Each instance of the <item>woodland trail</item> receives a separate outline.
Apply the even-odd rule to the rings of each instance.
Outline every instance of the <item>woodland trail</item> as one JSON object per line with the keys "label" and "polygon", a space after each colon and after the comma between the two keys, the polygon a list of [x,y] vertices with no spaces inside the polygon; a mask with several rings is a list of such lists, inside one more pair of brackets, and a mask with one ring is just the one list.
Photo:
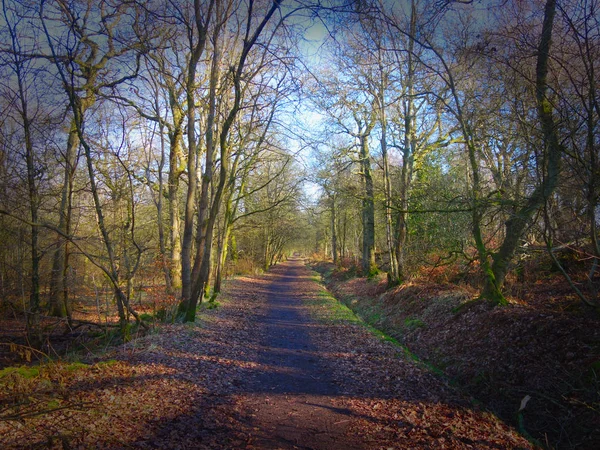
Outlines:
{"label": "woodland trail", "polygon": [[[467,400],[441,380],[413,362],[395,345],[382,339],[351,319],[348,312],[331,311],[335,304],[315,278],[314,274],[299,261],[292,260],[274,267],[269,274],[258,279],[246,278],[231,282],[226,296],[230,299],[218,313],[234,321],[230,324],[233,334],[221,323],[217,331],[226,342],[226,353],[235,369],[223,374],[230,380],[216,385],[212,398],[219,397],[219,405],[204,404],[200,428],[200,440],[185,440],[188,447],[268,449],[355,449],[452,448],[532,448],[527,441],[488,413],[472,410]],[[210,417],[219,424],[213,427],[205,418]]]}
{"label": "woodland trail", "polygon": [[16,426],[6,435],[0,425],[0,448],[118,448],[259,449],[383,449],[446,448],[485,449],[533,448],[531,444],[491,414],[473,408],[470,401],[410,358],[397,346],[372,333],[335,302],[301,261],[289,261],[275,267],[266,275],[259,277],[241,277],[228,281],[221,307],[203,312],[199,326],[172,325],[125,346],[111,356],[116,362],[107,369],[97,365],[63,383],[71,403],[86,403],[83,409],[65,409],[48,417],[36,417],[24,427]]}
{"label": "woodland trail", "polygon": [[238,401],[251,418],[253,429],[251,443],[260,448],[363,448],[345,434],[352,415],[348,409],[337,407],[334,401],[341,393],[326,362],[328,356],[314,342],[310,330],[317,325],[303,306],[298,294],[306,291],[302,286],[308,278],[306,269],[297,263],[288,263],[273,270],[273,279],[265,290],[266,304],[258,317],[262,331],[258,344],[258,360],[265,369],[250,379]]}

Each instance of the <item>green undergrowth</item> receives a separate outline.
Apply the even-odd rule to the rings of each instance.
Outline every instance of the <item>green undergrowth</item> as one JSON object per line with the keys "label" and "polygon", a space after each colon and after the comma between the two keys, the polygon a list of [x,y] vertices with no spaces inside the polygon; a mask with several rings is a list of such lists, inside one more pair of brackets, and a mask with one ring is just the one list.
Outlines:
{"label": "green undergrowth", "polygon": [[[326,289],[327,295],[330,299],[332,309],[344,309],[353,316],[353,321],[365,327],[373,334],[383,340],[391,343],[401,349],[407,358],[424,367],[444,380],[452,386],[459,386],[458,382],[446,373],[443,358],[430,358],[426,360],[421,358],[402,342],[404,336],[408,333],[427,328],[427,321],[422,317],[417,317],[418,313],[411,315],[402,314],[397,320],[394,327],[390,330],[388,312],[382,306],[380,297],[359,297],[340,291],[336,291],[335,295]],[[320,265],[312,268],[317,272],[315,278],[321,285],[325,286],[337,276],[334,269],[330,269],[327,265]],[[442,306],[447,309],[452,307],[444,304],[449,302],[454,304],[457,299],[450,300],[442,295],[439,300],[440,305],[432,305],[432,309]],[[378,279],[367,279],[365,283],[376,283]],[[481,403],[473,397],[472,401],[475,405]],[[414,302],[421,302],[421,298],[415,298]]]}
{"label": "green undergrowth", "polygon": [[80,382],[100,378],[110,378],[114,376],[115,366],[120,363],[115,360],[107,360],[93,364],[87,364],[80,362],[49,362],[33,366],[11,366],[0,370],[0,402],[2,406],[0,410],[0,422],[22,422],[29,417],[37,417],[61,410],[73,408],[78,408],[82,405],[79,400],[70,398],[70,385],[74,382]]}
{"label": "green undergrowth", "polygon": [[78,361],[71,362],[63,361],[50,362],[41,364],[36,366],[10,366],[0,370],[0,387],[4,381],[9,378],[34,379],[40,377],[44,377],[51,373],[62,372],[60,371],[73,372],[95,368],[100,368],[111,367],[119,362],[111,358],[110,360],[101,361],[94,364],[89,364]]}
{"label": "green undergrowth", "polygon": [[111,370],[112,366],[117,365],[119,361],[111,359],[93,364],[87,364],[79,361],[71,362],[51,362],[45,363],[35,366],[11,366],[0,370],[0,391],[4,393],[6,397],[16,397],[17,400],[24,395],[33,395],[37,393],[46,393],[60,390],[65,379],[78,372],[94,372],[107,370]]}
{"label": "green undergrowth", "polygon": [[325,322],[331,322],[338,323],[342,322],[353,323],[360,323],[360,319],[354,314],[350,308],[340,302],[329,292],[325,290],[322,290],[305,301],[306,303],[312,307],[313,315],[319,320]]}
{"label": "green undergrowth", "polygon": [[[40,371],[38,367],[33,367],[22,366],[18,367],[8,367],[0,370],[0,380],[1,380],[9,376],[20,377],[25,379],[29,379],[37,377],[39,375]],[[3,383],[0,381],[0,387]]]}
{"label": "green undergrowth", "polygon": [[[437,375],[442,377],[453,385],[453,381],[447,378],[443,371],[431,364],[421,359],[408,348],[394,337],[387,334],[375,326],[372,319],[378,315],[373,312],[373,315],[366,317],[352,309],[347,305],[352,303],[352,298],[348,297],[343,300],[338,299],[323,286],[323,282],[319,273],[315,273],[313,279],[323,287],[316,295],[306,300],[305,303],[312,307],[312,314],[316,319],[326,323],[341,323],[354,324],[362,326],[369,330],[372,334],[382,340],[390,343],[399,348],[406,357],[416,363],[425,367]],[[408,325],[412,327],[424,326],[417,318]]]}
{"label": "green undergrowth", "polygon": [[479,404],[512,425],[534,444],[549,448],[599,448],[600,429],[597,425],[600,408],[600,363],[598,352],[597,321],[594,317],[584,317],[566,310],[555,310],[514,298],[508,306],[495,306],[478,298],[473,289],[448,283],[416,282],[385,291],[373,289],[373,280],[352,278],[331,270],[331,264],[321,263],[312,267],[321,274],[324,283],[341,303],[345,305],[375,333],[383,339],[390,340],[406,350],[409,357],[421,363],[466,393]]}

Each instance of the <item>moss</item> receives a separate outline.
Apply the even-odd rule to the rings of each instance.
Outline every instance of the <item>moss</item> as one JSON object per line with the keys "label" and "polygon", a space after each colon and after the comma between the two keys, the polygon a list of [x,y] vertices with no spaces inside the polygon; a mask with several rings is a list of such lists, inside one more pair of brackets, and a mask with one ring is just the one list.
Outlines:
{"label": "moss", "polygon": [[400,349],[405,356],[410,360],[426,368],[438,376],[448,381],[451,385],[455,384],[454,380],[450,379],[439,367],[434,365],[430,362],[424,360],[420,358],[415,354],[405,345],[393,337],[386,334],[380,330],[372,326],[373,325],[364,324],[370,332],[384,341],[389,342]]}
{"label": "moss", "polygon": [[508,302],[498,287],[496,278],[492,269],[487,265],[483,268],[486,279],[486,285],[481,294],[481,297],[489,301],[494,305],[500,306],[504,306],[508,305]]}
{"label": "moss", "polygon": [[382,320],[382,315],[381,313],[374,310],[371,311],[369,311],[367,315],[367,321],[370,323],[376,323]]}
{"label": "moss", "polygon": [[410,330],[413,330],[418,328],[422,328],[426,327],[426,324],[421,320],[417,318],[413,318],[409,317],[404,320],[404,327]]}
{"label": "moss", "polygon": [[[145,313],[143,313],[139,316],[141,321],[151,322],[155,320],[155,316],[154,316],[151,314]],[[158,316],[158,311],[157,314]]]}
{"label": "moss", "polygon": [[371,266],[366,276],[369,280],[370,280],[376,277],[380,272],[378,268],[374,266]]}
{"label": "moss", "polygon": [[56,409],[60,407],[60,403],[57,399],[53,399],[47,402],[49,403],[46,404],[46,408],[50,410]]}
{"label": "moss", "polygon": [[205,304],[205,309],[211,310],[212,309],[216,309],[221,305],[219,302],[212,300]]}
{"label": "moss", "polygon": [[386,290],[389,290],[394,288],[402,284],[403,280],[399,277],[393,277],[391,273],[389,271],[386,276],[387,277],[387,281]]}
{"label": "moss", "polygon": [[113,359],[109,360],[103,361],[101,361],[96,364],[97,367],[109,367],[118,364],[118,361]]}
{"label": "moss", "polygon": [[315,307],[314,312],[315,316],[319,319],[326,322],[348,322],[352,323],[359,322],[359,320],[353,312],[348,307],[337,300],[332,294],[325,290],[321,290],[316,296],[306,300],[308,304]]}
{"label": "moss", "polygon": [[40,372],[39,368],[35,367],[30,367],[23,366],[19,367],[8,367],[4,369],[0,370],[0,378],[2,378],[12,374],[28,379],[34,378],[38,376]]}
{"label": "moss", "polygon": [[84,363],[78,362],[74,362],[69,364],[65,367],[67,371],[75,371],[83,369],[89,368],[90,366]]}
{"label": "moss", "polygon": [[[409,359],[426,368],[452,385],[455,385],[455,381],[448,377],[441,369],[429,362],[419,358],[416,354],[412,353],[408,347],[393,337],[376,328],[373,319],[382,320],[383,316],[377,304],[374,305],[369,314],[364,315],[364,311],[360,313],[355,312],[353,308],[346,306],[348,304],[352,305],[357,299],[350,295],[345,296],[341,295],[337,298],[327,291],[320,295],[327,296],[327,302],[323,302],[323,306],[344,310],[347,317],[351,317],[350,321],[361,325],[367,328],[370,332],[384,341],[389,342],[398,348]],[[426,326],[424,322],[420,321],[419,319],[415,319],[414,324],[421,323]]]}
{"label": "moss", "polygon": [[132,337],[132,325],[128,322],[123,324],[122,323],[121,332],[122,341],[126,343],[131,341]]}

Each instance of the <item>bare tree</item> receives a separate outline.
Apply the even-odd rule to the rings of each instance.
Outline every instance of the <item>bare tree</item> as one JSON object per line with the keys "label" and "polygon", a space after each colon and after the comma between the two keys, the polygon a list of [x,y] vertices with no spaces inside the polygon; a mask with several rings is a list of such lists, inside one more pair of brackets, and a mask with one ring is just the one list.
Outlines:
{"label": "bare tree", "polygon": [[188,186],[186,198],[184,218],[184,226],[181,257],[182,263],[182,296],[181,309],[186,316],[190,306],[193,285],[192,272],[192,250],[195,212],[196,206],[198,143],[196,139],[196,93],[198,64],[204,52],[209,33],[209,26],[211,22],[216,0],[211,0],[206,6],[199,0],[195,0],[191,22],[188,28],[188,39],[191,52],[189,62],[187,63],[186,80],[187,128],[188,157],[187,162]]}
{"label": "bare tree", "polygon": [[23,155],[25,161],[28,199],[29,207],[29,219],[32,224],[30,228],[30,258],[31,262],[30,277],[29,304],[27,310],[27,336],[32,346],[40,347],[42,343],[42,338],[39,320],[40,312],[40,262],[42,255],[39,245],[39,228],[36,224],[39,220],[40,197],[39,186],[43,170],[37,157],[34,141],[34,122],[39,114],[40,100],[38,92],[32,88],[38,79],[36,68],[31,59],[26,56],[26,44],[21,41],[24,23],[23,17],[3,0],[2,5],[2,11],[8,34],[9,46],[9,51],[3,54],[3,63],[10,68],[9,77],[15,81],[16,86],[12,87],[12,83],[3,83],[3,87],[8,95],[9,108],[15,110],[15,116],[13,120],[22,128],[23,148],[14,148],[16,152]]}
{"label": "bare tree", "polygon": [[[54,64],[68,99],[74,127],[80,144],[83,149],[98,228],[106,251],[107,265],[105,266],[97,260],[92,261],[106,274],[112,285],[117,305],[122,336],[127,340],[129,333],[128,313],[133,315],[139,323],[139,317],[130,304],[121,284],[122,278],[117,261],[114,242],[105,219],[105,213],[97,181],[97,174],[91,141],[88,136],[86,114],[102,92],[109,92],[120,84],[135,77],[139,70],[142,51],[144,47],[140,40],[144,25],[142,21],[145,16],[138,14],[129,14],[132,5],[86,2],[76,5],[79,9],[75,9],[61,1],[52,6],[50,11],[45,1],[41,4],[40,17],[48,45],[51,51],[50,57]],[[62,26],[73,31],[74,41],[64,41],[57,32]],[[123,38],[124,27],[129,29],[130,39]],[[131,68],[125,74],[121,73],[123,67]],[[142,42],[149,43],[147,35]]]}
{"label": "bare tree", "polygon": [[[230,168],[230,160],[231,150],[228,144],[229,134],[236,118],[242,106],[243,84],[251,80],[244,78],[246,65],[249,55],[274,14],[279,8],[281,0],[274,0],[263,13],[262,17],[258,18],[255,15],[261,12],[256,10],[254,1],[248,2],[245,20],[242,44],[240,52],[231,67],[231,82],[233,89],[233,100],[227,111],[219,132],[220,167],[217,185],[215,187],[211,204],[206,204],[207,212],[199,211],[200,217],[207,217],[204,244],[202,251],[202,258],[199,268],[198,277],[194,279],[191,294],[186,306],[185,321],[194,321],[198,301],[208,281],[211,267],[211,254],[214,229],[221,205],[225,186]],[[253,22],[258,19],[257,24]],[[201,199],[201,210],[203,204]]]}

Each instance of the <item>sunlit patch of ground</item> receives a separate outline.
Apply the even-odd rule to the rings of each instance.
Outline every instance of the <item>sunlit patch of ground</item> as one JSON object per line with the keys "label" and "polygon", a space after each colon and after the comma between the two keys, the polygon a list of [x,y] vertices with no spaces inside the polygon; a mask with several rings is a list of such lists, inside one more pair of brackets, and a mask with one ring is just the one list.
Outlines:
{"label": "sunlit patch of ground", "polygon": [[[331,449],[376,448],[425,448],[530,448],[531,444],[494,416],[474,408],[467,398],[425,368],[413,362],[400,348],[369,331],[326,295],[309,271],[299,266],[289,273],[284,265],[261,279],[247,278],[230,281],[217,309],[204,311],[197,325],[159,325],[154,333],[97,355],[88,364],[54,365],[35,373],[8,374],[0,379],[0,447],[97,448],[123,447],[152,448],[292,448],[300,446]],[[278,313],[271,304],[278,298],[284,307]],[[19,420],[9,418],[21,414]]]}

